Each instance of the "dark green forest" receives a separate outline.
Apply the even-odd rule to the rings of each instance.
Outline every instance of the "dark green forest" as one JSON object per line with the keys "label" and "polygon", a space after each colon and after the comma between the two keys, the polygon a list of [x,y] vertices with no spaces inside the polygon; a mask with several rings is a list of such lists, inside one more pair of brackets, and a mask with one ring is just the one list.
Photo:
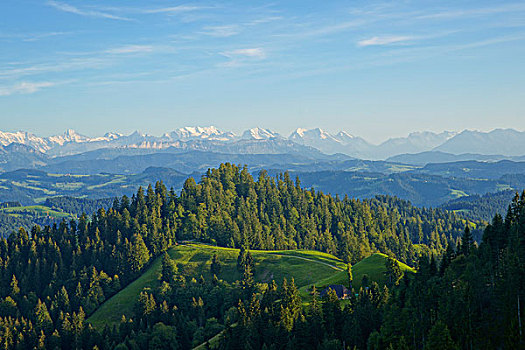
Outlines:
{"label": "dark green forest", "polygon": [[484,195],[472,195],[451,200],[439,206],[440,208],[451,211],[455,211],[468,218],[476,220],[483,220],[489,222],[491,221],[495,214],[505,215],[509,205],[516,192],[512,190],[506,190],[493,193],[488,193]]}
{"label": "dark green forest", "polygon": [[[186,181],[179,196],[159,182],[128,197],[115,199],[110,209],[100,209],[92,215],[43,227],[35,226],[29,231],[21,229],[0,242],[0,346],[5,349],[189,349],[223,331],[217,346],[226,349],[284,349],[300,347],[326,349],[452,349],[519,348],[524,344],[522,335],[525,246],[525,194],[515,198],[505,218],[498,215],[483,231],[482,222],[468,220],[445,210],[415,208],[408,202],[391,197],[379,197],[363,201],[326,195],[318,191],[302,188],[299,179],[292,180],[287,173],[272,178],[263,171],[255,181],[246,169],[225,163],[217,169],[210,169],[198,183],[191,177]],[[382,287],[366,279],[348,300],[341,301],[332,292],[322,299],[313,291],[313,302],[304,308],[293,280],[262,284],[255,284],[249,250],[296,249],[318,250],[336,255],[351,265],[376,252],[381,252],[417,268],[418,273],[403,276],[396,263],[389,260],[387,285]],[[241,249],[238,266],[242,279],[231,284],[215,278],[190,279],[164,252],[182,240],[193,240]],[[144,290],[136,302],[134,318],[122,319],[119,327],[95,329],[85,320],[103,302],[134,280],[155,258],[163,255],[161,282],[159,289]],[[220,261],[215,260],[211,268],[220,271]],[[351,288],[351,272],[347,287]]]}

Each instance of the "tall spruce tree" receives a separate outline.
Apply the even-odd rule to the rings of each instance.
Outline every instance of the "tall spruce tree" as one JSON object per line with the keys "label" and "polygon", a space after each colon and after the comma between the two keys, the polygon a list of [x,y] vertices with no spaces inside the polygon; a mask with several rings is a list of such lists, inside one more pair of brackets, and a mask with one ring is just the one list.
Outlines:
{"label": "tall spruce tree", "polygon": [[347,269],[348,287],[350,289],[352,289],[353,279],[352,266],[349,262],[347,265]]}
{"label": "tall spruce tree", "polygon": [[474,240],[469,226],[467,225],[465,228],[464,233],[461,240],[461,253],[466,256],[469,256],[474,246]]}

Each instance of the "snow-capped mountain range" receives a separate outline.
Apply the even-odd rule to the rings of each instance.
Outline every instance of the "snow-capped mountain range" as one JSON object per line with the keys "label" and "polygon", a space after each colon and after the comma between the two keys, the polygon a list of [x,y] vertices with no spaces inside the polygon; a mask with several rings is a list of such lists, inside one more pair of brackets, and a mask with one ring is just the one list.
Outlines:
{"label": "snow-capped mountain range", "polygon": [[243,133],[241,138],[247,140],[266,140],[274,138],[280,138],[281,136],[277,133],[273,132],[270,130],[256,127],[251,129],[247,130]]}
{"label": "snow-capped mountain range", "polygon": [[223,131],[213,126],[208,127],[183,127],[159,136],[148,135],[137,131],[129,135],[118,133],[107,133],[103,136],[97,137],[84,136],[72,130],[68,130],[61,135],[41,137],[25,131],[13,132],[0,132],[0,145],[5,146],[13,144],[25,145],[49,157],[73,155],[104,148],[121,149],[130,149],[161,150],[171,148],[186,150],[197,150],[229,153],[260,154],[276,154],[317,150],[326,154],[342,154],[353,157],[367,159],[384,159],[402,154],[436,151],[459,155],[466,153],[490,155],[520,156],[525,154],[525,132],[509,129],[498,129],[488,132],[466,130],[458,133],[445,131],[441,133],[425,132],[415,132],[401,138],[392,138],[378,145],[371,144],[362,138],[343,131],[333,134],[319,128],[311,129],[297,128],[288,138],[268,129],[254,128],[244,131],[240,136],[228,131]]}

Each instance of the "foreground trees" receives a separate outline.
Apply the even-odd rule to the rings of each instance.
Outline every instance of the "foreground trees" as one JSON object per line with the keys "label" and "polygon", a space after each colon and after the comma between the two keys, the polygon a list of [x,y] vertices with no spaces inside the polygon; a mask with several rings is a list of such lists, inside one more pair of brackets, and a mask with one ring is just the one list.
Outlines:
{"label": "foreground trees", "polygon": [[516,349],[525,347],[523,332],[523,303],[525,267],[525,192],[520,196],[515,196],[504,221],[500,215],[495,216],[492,223],[486,228],[479,248],[472,244],[470,232],[466,229],[458,251],[449,247],[443,257],[439,270],[434,262],[424,258],[420,260],[418,273],[405,278],[398,288],[394,289],[394,294],[384,313],[385,320],[377,337],[376,348],[381,349],[393,343],[394,349],[402,343],[407,343],[409,348]]}

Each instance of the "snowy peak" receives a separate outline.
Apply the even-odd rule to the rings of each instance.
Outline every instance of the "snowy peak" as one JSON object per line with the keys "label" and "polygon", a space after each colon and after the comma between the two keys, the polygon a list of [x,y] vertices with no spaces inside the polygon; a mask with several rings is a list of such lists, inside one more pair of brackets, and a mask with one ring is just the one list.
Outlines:
{"label": "snowy peak", "polygon": [[111,140],[115,140],[120,138],[124,136],[123,134],[114,132],[109,132],[105,134],[104,133],[103,139]]}
{"label": "snowy peak", "polygon": [[330,141],[339,142],[332,135],[325,131],[319,128],[309,129],[298,128],[290,135],[289,139],[293,141],[305,142],[319,140],[326,140]]}
{"label": "snowy peak", "polygon": [[181,139],[209,138],[211,136],[216,136],[222,134],[217,128],[213,126],[205,127],[198,127],[200,126],[192,127],[188,126],[186,127],[180,128],[171,133],[173,135],[177,135]]}
{"label": "snowy peak", "polygon": [[46,140],[40,137],[38,137],[33,134],[26,132],[20,131],[12,133],[8,132],[0,132],[0,144],[4,146],[11,145],[9,144],[16,143],[26,145],[31,147],[39,151],[44,152],[49,149],[49,147]]}
{"label": "snowy peak", "polygon": [[309,130],[302,128],[297,128],[289,137],[290,139],[294,139],[303,138],[305,133],[306,132]]}
{"label": "snowy peak", "polygon": [[344,144],[347,144],[353,141],[356,137],[350,134],[345,131],[341,131],[334,136],[338,141],[339,141]]}
{"label": "snowy peak", "polygon": [[345,131],[339,131],[336,135],[331,134],[324,130],[320,128],[308,129],[298,128],[290,135],[289,139],[295,141],[301,141],[306,142],[307,140],[311,142],[316,141],[324,141],[340,143],[344,145],[352,142],[356,140],[357,138]]}
{"label": "snowy peak", "polygon": [[265,129],[257,127],[245,131],[242,135],[241,139],[252,140],[266,140],[278,137],[280,137],[279,133],[275,133],[268,129]]}
{"label": "snowy peak", "polygon": [[183,141],[203,139],[206,140],[210,140],[225,141],[232,140],[236,136],[231,132],[223,132],[218,129],[214,126],[205,127],[193,126],[186,126],[178,129],[166,135],[172,140],[178,140]]}
{"label": "snowy peak", "polygon": [[62,135],[52,136],[48,138],[48,141],[55,144],[62,145],[68,142],[73,142],[77,143],[88,142],[91,140],[87,137],[79,134],[75,131],[71,129],[67,129]]}
{"label": "snowy peak", "polygon": [[318,149],[325,153],[330,154],[341,153],[356,157],[367,157],[371,145],[367,143],[364,139],[354,136],[344,131],[341,131],[334,135],[331,134],[320,128],[310,129],[306,129],[298,128],[288,137],[292,141],[304,145],[310,146]]}

